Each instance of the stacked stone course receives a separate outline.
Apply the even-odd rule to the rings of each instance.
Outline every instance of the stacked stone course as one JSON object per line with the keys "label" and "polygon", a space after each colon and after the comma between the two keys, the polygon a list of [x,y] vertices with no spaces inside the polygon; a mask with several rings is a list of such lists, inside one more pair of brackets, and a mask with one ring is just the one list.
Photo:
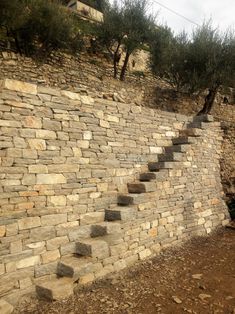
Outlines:
{"label": "stacked stone course", "polygon": [[218,226],[228,223],[228,213],[222,197],[219,160],[221,151],[222,133],[219,123],[213,122],[210,116],[195,119],[181,115],[163,112],[131,104],[126,104],[95,98],[67,91],[53,89],[22,82],[6,79],[0,83],[0,265],[0,296],[11,303],[23,294],[36,291],[41,296],[53,299],[58,299],[71,294],[76,283],[83,284],[124,268],[139,260],[160,252],[162,248],[181,243],[194,235],[206,235]]}

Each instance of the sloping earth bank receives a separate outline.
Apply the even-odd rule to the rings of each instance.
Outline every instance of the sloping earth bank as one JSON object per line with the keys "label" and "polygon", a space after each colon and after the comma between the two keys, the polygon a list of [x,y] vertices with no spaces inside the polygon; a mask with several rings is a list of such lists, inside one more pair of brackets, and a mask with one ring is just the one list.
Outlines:
{"label": "sloping earth bank", "polygon": [[209,237],[205,238],[200,237],[196,238],[176,249],[169,249],[153,259],[139,264],[110,278],[98,282],[88,287],[81,289],[71,298],[62,302],[48,303],[44,301],[33,300],[21,304],[21,307],[15,310],[15,313],[38,313],[49,314],[53,313],[68,314],[99,314],[103,313],[128,314],[153,314],[160,313],[164,314],[187,313],[204,314],[211,313],[215,314],[220,313],[231,314],[235,314],[235,230],[227,229],[221,229]]}

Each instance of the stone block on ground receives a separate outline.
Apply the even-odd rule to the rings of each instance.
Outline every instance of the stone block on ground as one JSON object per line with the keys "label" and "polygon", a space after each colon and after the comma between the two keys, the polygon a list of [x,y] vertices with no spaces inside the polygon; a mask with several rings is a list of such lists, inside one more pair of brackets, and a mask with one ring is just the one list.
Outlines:
{"label": "stone block on ground", "polygon": [[51,301],[58,300],[62,300],[69,297],[74,294],[73,293],[73,280],[70,278],[53,278],[53,279],[45,281],[39,282],[36,286],[36,292],[39,298],[46,299]]}

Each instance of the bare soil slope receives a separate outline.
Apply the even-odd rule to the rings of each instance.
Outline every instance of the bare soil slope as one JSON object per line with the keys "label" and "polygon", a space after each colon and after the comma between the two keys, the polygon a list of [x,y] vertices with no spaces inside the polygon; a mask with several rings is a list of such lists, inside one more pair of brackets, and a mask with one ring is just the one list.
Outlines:
{"label": "bare soil slope", "polygon": [[235,230],[227,229],[223,229],[207,238],[197,238],[176,249],[169,249],[154,259],[140,263],[126,271],[77,291],[76,295],[69,299],[62,302],[48,303],[44,301],[31,301],[26,303],[22,303],[20,308],[16,309],[15,313],[38,313],[49,314],[53,313],[68,314],[100,314],[102,313],[129,314],[133,313],[138,314],[153,314],[160,313],[165,314],[186,313],[205,314],[214,313],[235,314]]}

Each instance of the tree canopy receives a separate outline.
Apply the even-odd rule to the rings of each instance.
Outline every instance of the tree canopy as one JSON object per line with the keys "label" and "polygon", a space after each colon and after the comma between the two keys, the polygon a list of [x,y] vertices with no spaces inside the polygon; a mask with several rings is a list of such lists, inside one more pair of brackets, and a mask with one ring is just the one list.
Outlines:
{"label": "tree canopy", "polygon": [[211,22],[206,22],[200,27],[194,30],[191,38],[184,33],[175,36],[169,28],[165,27],[160,27],[156,30],[152,46],[152,66],[154,73],[166,80],[174,87],[178,90],[194,93],[195,92],[199,93],[207,89],[209,90],[203,109],[200,113],[208,113],[211,109],[218,90],[221,85],[226,86],[234,86],[235,82],[235,37],[233,32],[229,31],[222,33],[212,27]]}
{"label": "tree canopy", "polygon": [[27,55],[33,55],[36,53],[46,55],[50,54],[51,51],[59,49],[66,49],[72,51],[79,51],[81,44],[81,39],[79,33],[78,18],[60,5],[60,1],[54,0],[49,1],[45,0],[1,0],[0,5],[0,9],[1,13],[0,18],[0,25],[1,29],[5,30],[9,41],[13,40],[18,51]]}
{"label": "tree canopy", "polygon": [[154,18],[148,12],[148,0],[123,0],[119,2],[116,1],[105,10],[104,15],[104,22],[100,25],[99,34],[99,38],[113,55],[114,71],[114,77],[117,78],[117,66],[121,47],[125,52],[124,62],[119,79],[124,80],[128,62],[130,55],[144,43],[148,41],[151,32],[154,27]]}

